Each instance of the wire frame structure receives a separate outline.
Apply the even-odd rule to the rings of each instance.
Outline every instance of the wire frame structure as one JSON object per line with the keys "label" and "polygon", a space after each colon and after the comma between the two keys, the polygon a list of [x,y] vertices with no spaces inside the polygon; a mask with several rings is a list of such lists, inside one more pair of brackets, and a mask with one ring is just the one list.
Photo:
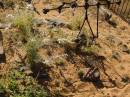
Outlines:
{"label": "wire frame structure", "polygon": [[[121,0],[121,4],[120,5],[112,4],[111,3],[110,10],[111,10],[118,15],[124,20],[130,24],[130,0]],[[111,0],[112,2],[116,2],[118,0]]]}
{"label": "wire frame structure", "polygon": [[[119,5],[121,4],[121,0],[112,1],[108,0],[101,0],[106,2],[105,3],[101,3],[99,2],[100,0],[96,2],[98,3],[94,4],[89,4],[89,0],[84,0],[84,4],[83,5],[79,5],[77,2],[77,0],[71,2],[70,3],[62,2],[62,4],[55,8],[45,8],[43,9],[43,13],[46,14],[51,11],[53,10],[57,10],[60,14],[61,13],[63,9],[67,9],[70,8],[74,9],[79,8],[84,8],[85,10],[85,15],[83,20],[83,24],[82,22],[79,32],[80,33],[76,36],[78,37],[80,35],[85,24],[86,21],[90,29],[92,35],[92,39],[93,41],[97,38],[99,37],[99,15],[100,11],[99,13],[100,6],[104,5],[108,7],[109,9],[111,5],[112,6]],[[88,9],[93,6],[96,6],[97,8],[97,27],[96,36],[94,33],[92,26],[91,27],[88,15]]]}

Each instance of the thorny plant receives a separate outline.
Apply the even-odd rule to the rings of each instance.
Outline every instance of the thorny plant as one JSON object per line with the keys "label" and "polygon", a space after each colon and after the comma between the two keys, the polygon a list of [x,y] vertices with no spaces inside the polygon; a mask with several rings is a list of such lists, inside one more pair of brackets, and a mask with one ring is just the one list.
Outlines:
{"label": "thorny plant", "polygon": [[[102,3],[98,2],[102,0],[100,0],[95,4],[91,4],[87,3],[90,1],[88,0],[84,0],[84,5],[80,5],[76,2],[79,0],[74,0],[76,1],[73,1],[69,3],[65,2],[62,2],[62,4],[55,8],[52,8],[48,9],[50,8],[45,8],[43,9],[43,13],[46,14],[51,11],[53,10],[57,10],[60,14],[64,8],[65,9],[71,8],[75,10],[77,8],[84,8],[85,10],[85,15],[82,23],[78,34],[77,36],[78,38],[81,34],[83,28],[85,24],[85,22],[87,22],[91,32],[92,36],[92,40],[94,41],[96,37],[97,39],[99,36],[99,21],[98,23],[99,19],[99,12],[100,6],[105,5],[109,6],[108,7],[109,9],[111,4],[116,4],[120,5],[121,4],[121,0],[113,1],[113,2],[109,0],[103,0],[107,2],[106,3]],[[91,25],[90,24],[88,17],[88,11],[89,7],[91,7],[92,6],[96,6],[97,8],[97,28],[96,35],[95,35]]]}

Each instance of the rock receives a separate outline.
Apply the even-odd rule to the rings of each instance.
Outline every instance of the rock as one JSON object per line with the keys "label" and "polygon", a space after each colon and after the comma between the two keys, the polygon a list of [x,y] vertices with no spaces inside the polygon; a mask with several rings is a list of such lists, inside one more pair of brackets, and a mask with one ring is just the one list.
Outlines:
{"label": "rock", "polygon": [[33,73],[30,68],[29,66],[23,66],[22,68],[21,66],[19,70],[22,72],[24,72],[24,74],[28,75],[28,76],[32,74]]}
{"label": "rock", "polygon": [[48,38],[46,38],[42,40],[43,48],[46,44],[48,46],[49,45],[53,45],[53,43],[52,39]]}
{"label": "rock", "polygon": [[25,72],[24,70],[25,75],[27,75],[28,76],[33,74],[34,73],[30,70],[26,70]]}
{"label": "rock", "polygon": [[121,57],[119,53],[117,52],[113,52],[112,57],[113,58],[119,61],[121,61]]}
{"label": "rock", "polygon": [[116,28],[117,26],[117,21],[113,19],[109,19],[107,22],[113,27]]}
{"label": "rock", "polygon": [[67,25],[67,23],[61,20],[57,19],[45,19],[47,20],[47,24],[53,26],[58,26],[62,27]]}
{"label": "rock", "polygon": [[61,20],[57,19],[41,19],[35,18],[33,21],[34,25],[39,26],[44,25],[48,25],[52,27],[57,26],[64,27],[62,26],[67,26],[69,24]]}
{"label": "rock", "polygon": [[0,23],[0,29],[7,29],[11,28],[11,24]]}
{"label": "rock", "polygon": [[130,50],[127,45],[123,44],[125,45],[122,45],[122,52],[126,52],[126,53],[130,54]]}
{"label": "rock", "polygon": [[6,60],[5,54],[3,46],[3,38],[1,30],[0,32],[0,63],[4,63]]}
{"label": "rock", "polygon": [[126,30],[128,28],[125,26],[121,26],[120,29],[122,30]]}
{"label": "rock", "polygon": [[27,3],[26,5],[26,9],[36,12],[39,16],[40,14],[34,5],[30,2],[31,3]]}
{"label": "rock", "polygon": [[86,71],[85,76],[84,74],[84,79],[92,81],[96,81],[100,80],[100,73],[98,69],[87,68]]}
{"label": "rock", "polygon": [[118,38],[112,35],[109,35],[109,36],[105,38],[112,44],[114,44],[118,46],[122,44],[122,41]]}
{"label": "rock", "polygon": [[7,14],[6,16],[6,20],[7,19],[11,20],[15,18],[14,15],[10,14]]}
{"label": "rock", "polygon": [[95,72],[94,70],[93,78],[99,79],[100,77],[100,73],[97,69]]}
{"label": "rock", "polygon": [[67,44],[73,44],[75,43],[71,42],[72,41],[64,38],[58,38],[57,41],[57,43],[63,45],[63,46]]}
{"label": "rock", "polygon": [[39,19],[35,18],[34,20],[33,18],[33,23],[34,25],[39,27],[40,26],[48,23],[47,22],[47,21],[43,19]]}
{"label": "rock", "polygon": [[[99,10],[102,16],[105,17],[105,20],[108,21],[112,18],[112,12],[111,12],[104,6],[100,6]],[[97,0],[90,0],[89,2],[93,4],[97,4],[98,3]],[[106,0],[100,0],[102,1],[99,0],[100,3],[104,1]]]}
{"label": "rock", "polygon": [[30,69],[28,66],[24,66],[20,68],[20,72],[21,70],[22,72]]}

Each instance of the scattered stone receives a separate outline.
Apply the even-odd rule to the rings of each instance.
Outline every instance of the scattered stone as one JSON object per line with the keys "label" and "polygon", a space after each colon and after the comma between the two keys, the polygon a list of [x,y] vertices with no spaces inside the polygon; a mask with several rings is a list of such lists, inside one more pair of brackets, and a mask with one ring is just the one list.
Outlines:
{"label": "scattered stone", "polygon": [[39,26],[47,24],[47,21],[43,19],[39,19],[35,18],[34,20],[33,18],[33,23],[34,25],[39,27]]}
{"label": "scattered stone", "polygon": [[124,76],[122,79],[122,82],[129,83],[130,83],[130,80],[129,76],[125,75]]}
{"label": "scattered stone", "polygon": [[116,28],[117,27],[117,23],[116,20],[112,19],[110,19],[107,21],[112,27]]}
{"label": "scattered stone", "polygon": [[120,29],[122,30],[126,30],[128,28],[125,26],[121,26]]}
{"label": "scattered stone", "polygon": [[20,70],[22,73],[23,71],[25,75],[29,75],[28,76],[33,74],[33,73],[30,68],[29,66],[22,66],[24,67],[20,67]]}
{"label": "scattered stone", "polygon": [[33,74],[34,73],[30,70],[26,70],[25,72],[24,70],[24,74],[28,76]]}
{"label": "scattered stone", "polygon": [[39,15],[40,15],[39,11],[36,9],[34,5],[30,3],[31,4],[26,4],[26,7],[27,9],[35,12]]}
{"label": "scattered stone", "polygon": [[61,20],[57,19],[40,19],[36,18],[33,20],[33,24],[37,26],[46,25],[48,25],[52,27],[58,27],[56,26],[65,27],[69,24]]}
{"label": "scattered stone", "polygon": [[109,42],[118,46],[122,44],[122,41],[118,38],[112,35],[110,35],[107,37],[106,38]]}
{"label": "scattered stone", "polygon": [[100,73],[98,69],[87,68],[86,71],[85,76],[84,74],[84,79],[92,81],[96,81],[100,80]]}
{"label": "scattered stone", "polygon": [[47,20],[47,24],[53,26],[61,26],[59,27],[67,26],[68,23],[65,22],[61,20],[57,19],[45,19]]}
{"label": "scattered stone", "polygon": [[7,14],[6,17],[7,19],[11,19],[10,20],[15,18],[14,15],[10,14]]}
{"label": "scattered stone", "polygon": [[53,43],[52,39],[48,38],[44,39],[42,42],[44,48],[45,45],[49,46],[47,45],[53,45]]}
{"label": "scattered stone", "polygon": [[112,57],[113,58],[119,61],[121,61],[121,57],[119,53],[117,52],[113,52]]}
{"label": "scattered stone", "polygon": [[22,72],[30,69],[28,66],[24,66],[20,68],[21,73]]}
{"label": "scattered stone", "polygon": [[75,43],[71,42],[72,41],[64,38],[58,38],[57,41],[57,43],[63,45],[69,44],[73,44]]}
{"label": "scattered stone", "polygon": [[130,50],[127,45],[123,44],[125,45],[122,45],[122,51],[127,53],[130,54]]}
{"label": "scattered stone", "polygon": [[0,23],[0,29],[7,29],[11,28],[11,24]]}

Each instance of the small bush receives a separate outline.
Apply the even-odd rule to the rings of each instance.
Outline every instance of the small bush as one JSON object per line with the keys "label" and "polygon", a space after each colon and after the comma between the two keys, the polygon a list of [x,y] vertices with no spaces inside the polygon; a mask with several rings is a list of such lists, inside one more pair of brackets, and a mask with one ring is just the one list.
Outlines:
{"label": "small bush", "polygon": [[40,42],[38,38],[34,37],[32,38],[30,38],[27,43],[26,45],[26,49],[28,62],[29,64],[33,64],[35,61],[39,60],[39,55],[38,55],[37,51],[40,46]]}

